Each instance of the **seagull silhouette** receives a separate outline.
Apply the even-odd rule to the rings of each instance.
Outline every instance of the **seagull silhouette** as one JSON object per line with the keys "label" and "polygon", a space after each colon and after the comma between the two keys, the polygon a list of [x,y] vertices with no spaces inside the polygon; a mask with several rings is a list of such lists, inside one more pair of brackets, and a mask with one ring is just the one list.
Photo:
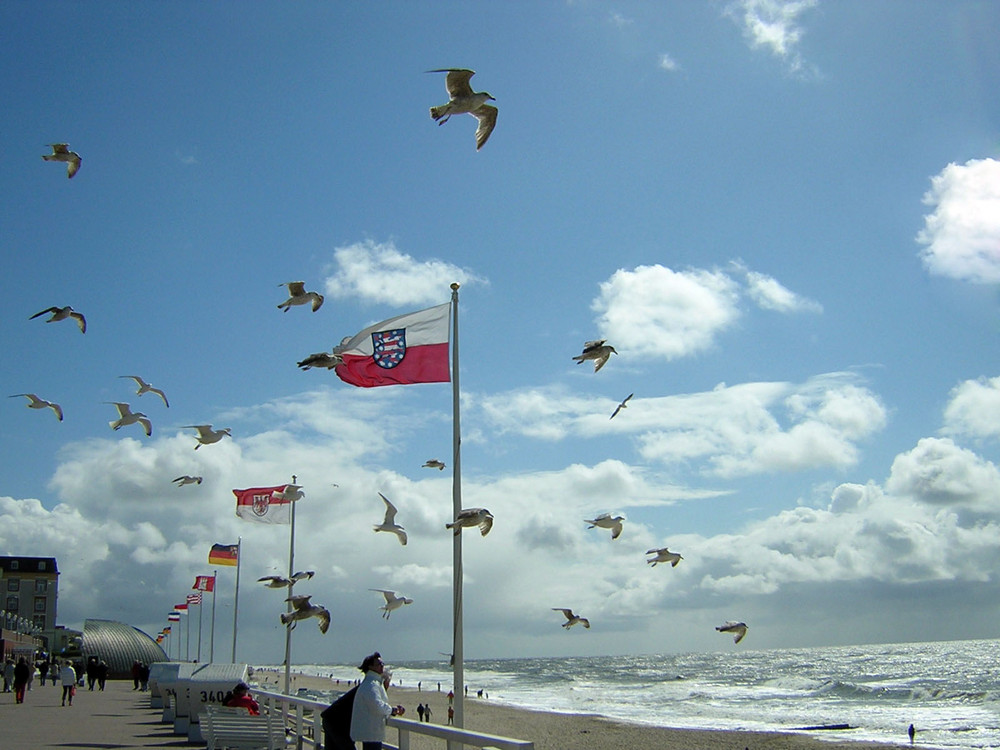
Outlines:
{"label": "seagull silhouette", "polygon": [[289,310],[291,306],[300,305],[311,304],[313,312],[316,312],[322,305],[324,301],[324,296],[316,292],[306,292],[304,286],[305,282],[300,281],[280,283],[279,285],[288,287],[289,298],[277,306],[285,312]]}
{"label": "seagull silhouette", "polygon": [[203,478],[199,476],[182,475],[171,481],[177,484],[178,487],[190,484],[202,484]]}
{"label": "seagull silhouette", "polygon": [[424,468],[436,468],[442,471],[445,467],[445,464],[437,459],[429,459],[421,466]]}
{"label": "seagull silhouette", "polygon": [[147,393],[152,393],[157,395],[164,401],[165,406],[169,408],[168,400],[164,392],[160,389],[154,387],[139,376],[134,375],[117,376],[120,378],[133,379],[138,387],[136,393],[140,396]]}
{"label": "seagull silhouette", "polygon": [[76,321],[80,329],[81,333],[86,333],[86,321],[84,315],[76,311],[70,306],[60,307],[52,306],[35,314],[30,316],[29,320],[34,319],[44,314],[51,313],[51,317],[46,320],[47,323],[55,322],[68,319],[72,319]]}
{"label": "seagull silhouette", "polygon": [[375,589],[368,589],[383,594],[385,601],[384,606],[379,608],[383,613],[382,618],[389,619],[391,612],[407,604],[411,604],[413,599],[402,596],[398,596],[393,590]]}
{"label": "seagull silhouette", "polygon": [[285,600],[293,606],[292,612],[280,614],[280,622],[293,630],[299,621],[314,617],[318,618],[318,626],[321,633],[325,634],[329,627],[331,619],[329,611],[325,607],[310,604],[311,595],[294,595]]}
{"label": "seagull silhouette", "polygon": [[295,364],[303,370],[307,370],[314,367],[332,369],[343,363],[342,357],[338,354],[324,352],[320,352],[309,355]]}
{"label": "seagull silhouette", "polygon": [[63,421],[63,411],[59,404],[42,399],[36,395],[31,393],[24,393],[20,394],[14,394],[10,396],[11,398],[18,397],[25,397],[29,399],[28,408],[36,409],[49,408],[55,413],[59,421]]}
{"label": "seagull silhouette", "polygon": [[454,529],[454,535],[458,535],[462,528],[478,527],[481,533],[484,537],[488,534],[492,527],[494,519],[493,515],[485,508],[468,508],[460,511],[453,522],[446,524],[446,528]]}
{"label": "seagull silhouette", "polygon": [[430,116],[441,125],[448,121],[452,115],[466,113],[476,117],[479,123],[476,132],[476,146],[477,152],[486,143],[495,126],[498,113],[497,108],[485,102],[496,99],[487,92],[474,92],[469,82],[475,71],[467,69],[448,68],[426,71],[430,73],[446,72],[446,87],[450,100],[447,104],[430,108]]}
{"label": "seagull silhouette", "polygon": [[734,643],[739,643],[745,637],[748,627],[744,622],[728,621],[721,626],[717,626],[715,629],[720,632],[731,633],[734,635]]}
{"label": "seagull silhouette", "polygon": [[601,340],[585,341],[582,353],[572,358],[579,364],[586,360],[594,360],[594,373],[601,369],[607,361],[612,353],[617,354],[613,346],[606,345],[606,340]]}
{"label": "seagull silhouette", "polygon": [[145,414],[141,412],[132,412],[129,404],[122,402],[103,402],[115,405],[119,415],[118,419],[109,421],[109,426],[116,431],[125,426],[137,423],[141,425],[144,430],[147,437],[151,436],[152,428],[151,422]]}
{"label": "seagull silhouette", "polygon": [[76,174],[80,167],[82,159],[76,152],[70,151],[67,143],[56,143],[54,144],[49,144],[53,150],[51,154],[46,154],[41,157],[47,161],[67,162],[67,177],[72,178]]}
{"label": "seagull silhouette", "polygon": [[373,527],[375,532],[383,531],[392,533],[396,535],[401,545],[407,545],[407,534],[402,526],[396,524],[395,519],[397,512],[396,507],[380,492],[378,493],[386,507],[385,516],[383,522]]}
{"label": "seagull silhouette", "polygon": [[588,629],[590,628],[590,624],[587,618],[580,617],[574,614],[571,609],[565,608],[551,608],[555,611],[559,611],[563,613],[568,620],[562,624],[562,628],[568,629],[577,624],[581,624]]}
{"label": "seagull silhouette", "polygon": [[610,529],[612,532],[612,540],[616,539],[621,535],[623,528],[622,522],[625,518],[621,515],[613,517],[609,514],[605,513],[598,516],[594,519],[584,519],[586,523],[592,524],[587,528],[592,528],[597,527]]}
{"label": "seagull silhouette", "polygon": [[630,394],[622,401],[617,406],[609,419],[613,419],[623,409],[627,408],[627,402],[633,398],[634,393]]}

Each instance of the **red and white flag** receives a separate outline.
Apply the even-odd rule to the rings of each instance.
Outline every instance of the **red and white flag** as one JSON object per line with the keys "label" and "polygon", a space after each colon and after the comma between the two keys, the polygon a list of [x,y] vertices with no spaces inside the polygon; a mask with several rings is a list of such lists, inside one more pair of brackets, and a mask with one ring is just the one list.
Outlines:
{"label": "red and white flag", "polygon": [[186,602],[188,606],[197,605],[202,605],[202,596],[200,590],[198,593],[192,594],[188,594],[186,598]]}
{"label": "red and white flag", "polygon": [[214,592],[215,576],[202,576],[198,575],[192,588],[202,592]]}
{"label": "red and white flag", "polygon": [[450,382],[448,347],[451,303],[441,305],[388,319],[365,329],[333,351],[342,358],[342,363],[336,366],[335,372],[344,382],[361,387],[371,387],[402,384]]}
{"label": "red and white flag", "polygon": [[284,491],[288,484],[275,487],[239,489],[234,489],[233,492],[237,499],[236,515],[246,520],[272,524],[290,524],[292,499],[284,497]]}
{"label": "red and white flag", "polygon": [[187,614],[188,604],[184,603],[185,604],[175,604],[174,610],[180,612],[180,614]]}

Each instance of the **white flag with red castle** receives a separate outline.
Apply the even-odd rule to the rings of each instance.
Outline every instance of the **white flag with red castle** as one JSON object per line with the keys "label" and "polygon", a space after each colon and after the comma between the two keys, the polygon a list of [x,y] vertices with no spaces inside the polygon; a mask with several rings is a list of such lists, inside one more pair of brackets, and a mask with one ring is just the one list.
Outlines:
{"label": "white flag with red castle", "polygon": [[450,303],[387,319],[367,328],[333,350],[343,361],[334,368],[336,373],[344,382],[361,387],[372,387],[400,384],[450,382],[450,376],[448,352]]}

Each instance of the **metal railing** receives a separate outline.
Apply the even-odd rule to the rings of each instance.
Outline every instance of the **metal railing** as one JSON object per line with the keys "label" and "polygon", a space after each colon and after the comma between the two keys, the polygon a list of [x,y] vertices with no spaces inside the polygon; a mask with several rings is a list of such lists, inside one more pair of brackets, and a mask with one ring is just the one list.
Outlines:
{"label": "metal railing", "polygon": [[[475,748],[495,748],[499,750],[534,750],[534,742],[481,733],[451,726],[425,723],[397,717],[390,717],[386,726],[398,732],[398,745],[384,744],[385,750],[410,750],[411,735],[421,735],[439,740],[450,750],[458,750],[464,746]],[[316,750],[323,747],[323,735],[321,713],[329,704],[309,699],[256,689],[254,693],[263,710],[284,715],[289,738],[294,738],[295,750],[311,749]]]}

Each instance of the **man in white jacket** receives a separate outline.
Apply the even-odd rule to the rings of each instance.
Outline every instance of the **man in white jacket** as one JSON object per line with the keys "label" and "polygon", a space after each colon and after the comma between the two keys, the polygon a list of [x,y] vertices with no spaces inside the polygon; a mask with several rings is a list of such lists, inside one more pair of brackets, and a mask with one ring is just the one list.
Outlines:
{"label": "man in white jacket", "polygon": [[386,722],[389,717],[404,714],[404,708],[399,705],[392,707],[388,701],[384,681],[384,666],[380,654],[377,652],[363,659],[360,670],[364,672],[364,677],[356,692],[351,717],[351,738],[356,742],[361,742],[363,750],[381,750],[385,736]]}

